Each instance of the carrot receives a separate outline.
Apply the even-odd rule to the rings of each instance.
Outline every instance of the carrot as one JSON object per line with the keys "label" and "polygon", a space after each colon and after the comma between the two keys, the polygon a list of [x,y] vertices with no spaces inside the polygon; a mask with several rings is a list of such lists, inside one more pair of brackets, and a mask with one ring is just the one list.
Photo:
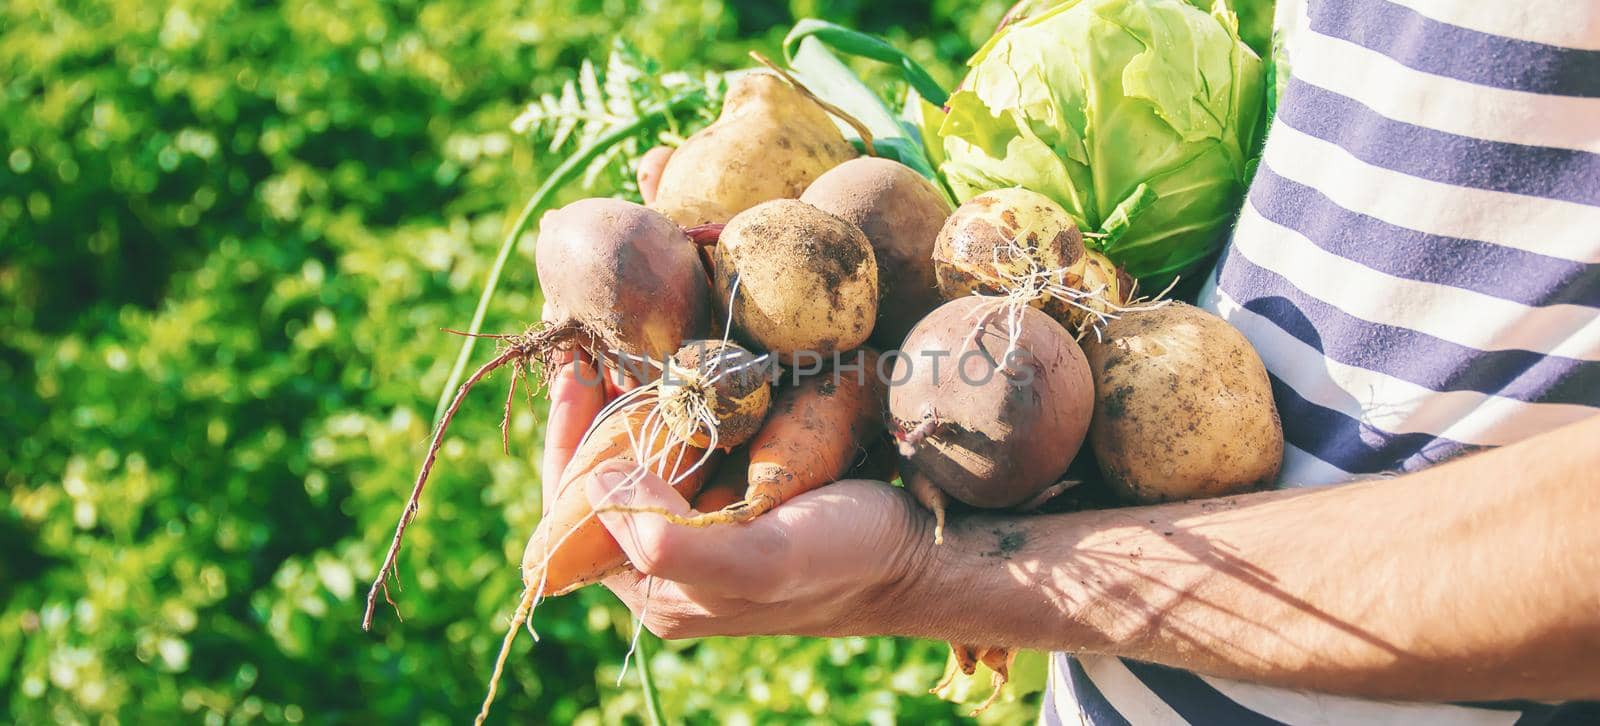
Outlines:
{"label": "carrot", "polygon": [[[526,546],[522,565],[525,585],[556,596],[598,581],[626,564],[626,556],[594,513],[580,481],[600,465],[614,461],[637,462],[637,455],[648,439],[645,432],[653,406],[636,406],[618,412],[598,422],[574,454],[564,473],[554,499]],[[703,450],[681,443],[668,445],[670,435],[664,426],[658,427],[647,449],[655,460],[649,471],[670,481],[688,472],[704,455]],[[675,488],[687,497],[695,495],[712,467],[702,466],[678,480]]]}
{"label": "carrot", "polygon": [[685,517],[656,507],[606,506],[596,510],[658,514],[677,524],[697,527],[746,522],[799,495],[840,479],[855,466],[874,437],[883,431],[884,390],[875,373],[877,356],[861,350],[855,359],[860,368],[827,369],[777,393],[771,414],[749,444],[749,464],[744,498],[719,510]]}
{"label": "carrot", "polygon": [[979,706],[975,709],[974,713],[981,713],[991,705],[999,695],[1001,686],[1009,681],[1009,669],[1015,660],[1016,654],[1016,649],[991,646],[979,648],[979,661],[991,669],[994,688],[989,697]]}
{"label": "carrot", "polygon": [[945,675],[934,687],[930,689],[930,693],[937,695],[951,685],[958,673],[968,676],[974,675],[978,660],[977,647],[949,642],[952,663],[948,664]]}
{"label": "carrot", "polygon": [[698,491],[711,470],[710,453],[682,442],[672,435],[652,404],[624,406],[602,417],[588,433],[565,470],[554,498],[525,548],[522,566],[525,589],[497,658],[487,694],[476,723],[482,723],[495,696],[498,682],[517,632],[530,617],[536,602],[547,594],[559,595],[598,581],[627,567],[626,555],[595,514],[581,481],[600,465],[616,461],[629,461],[673,484],[687,498]]}
{"label": "carrot", "polygon": [[[874,371],[877,356],[863,355],[857,359],[866,361],[860,375],[830,369],[783,392],[776,403],[776,410],[751,443],[748,483],[743,506],[751,518],[803,493],[839,479],[854,466],[872,438],[883,431],[883,391]],[[738,511],[739,503],[722,511]]]}

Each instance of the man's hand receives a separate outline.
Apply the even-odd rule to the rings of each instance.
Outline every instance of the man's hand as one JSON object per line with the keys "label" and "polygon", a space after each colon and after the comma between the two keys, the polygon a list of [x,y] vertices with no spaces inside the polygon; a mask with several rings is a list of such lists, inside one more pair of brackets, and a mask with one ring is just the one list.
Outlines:
{"label": "man's hand", "polygon": [[[643,613],[645,625],[661,637],[779,633],[837,635],[881,632],[886,614],[922,545],[931,542],[931,521],[903,491],[880,482],[846,480],[801,496],[750,523],[694,529],[670,525],[657,515],[608,513],[601,518],[637,568],[604,581],[635,613]],[[571,358],[552,375],[542,474],[547,508],[585,431],[617,388],[597,385],[593,364],[582,354]],[[646,476],[633,488],[628,503],[688,513],[691,505],[656,476]],[[571,485],[585,487],[592,501],[600,498],[635,468],[629,462],[598,466],[586,480]],[[609,503],[629,496],[621,493]]]}
{"label": "man's hand", "polygon": [[[1317,490],[1284,490],[1168,505],[1023,517],[974,513],[951,522],[944,545],[932,546],[928,518],[901,491],[876,482],[839,482],[788,502],[748,524],[689,530],[652,515],[606,514],[603,521],[641,571],[605,581],[657,633],[671,638],[718,634],[896,635],[1122,656],[1255,683],[1355,696],[1427,701],[1600,698],[1600,572],[1597,485],[1599,416],[1523,442],[1399,478]],[[686,513],[690,505],[652,477],[635,490],[632,503]],[[584,481],[591,498],[606,482]],[[595,477],[622,473],[603,466]]]}
{"label": "man's hand", "polygon": [[[656,514],[606,513],[601,519],[637,568],[604,581],[655,634],[668,638],[720,635],[785,634],[831,636],[885,633],[923,543],[931,544],[931,519],[902,491],[881,482],[854,480],[835,483],[791,500],[749,523],[693,528],[671,524]],[[690,514],[691,506],[661,479],[646,474],[630,494],[618,495],[634,505],[660,507],[677,514]],[[592,503],[600,500],[635,469],[630,463],[601,466],[584,483]]]}
{"label": "man's hand", "polygon": [[[748,524],[695,529],[673,526],[656,515],[609,513],[601,518],[637,568],[604,581],[654,632],[664,637],[774,633],[834,635],[878,633],[920,547],[931,542],[931,520],[903,491],[880,482],[846,481],[803,495]],[[550,404],[541,469],[545,508],[549,505],[585,432],[606,403],[633,384],[616,379],[599,386],[593,362],[582,354],[569,355],[549,377]],[[631,504],[663,507],[678,513],[690,512],[690,505],[661,479],[647,475],[631,492]],[[596,498],[634,468],[629,462],[598,466],[585,481],[572,482]]]}

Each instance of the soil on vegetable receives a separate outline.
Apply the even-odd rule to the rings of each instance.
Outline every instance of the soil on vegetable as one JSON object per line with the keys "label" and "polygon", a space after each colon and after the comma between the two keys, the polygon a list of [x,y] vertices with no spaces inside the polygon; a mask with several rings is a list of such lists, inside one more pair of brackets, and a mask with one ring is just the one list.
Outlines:
{"label": "soil on vegetable", "polygon": [[1104,397],[1102,413],[1110,419],[1121,419],[1126,413],[1127,401],[1134,391],[1131,386],[1121,386]]}

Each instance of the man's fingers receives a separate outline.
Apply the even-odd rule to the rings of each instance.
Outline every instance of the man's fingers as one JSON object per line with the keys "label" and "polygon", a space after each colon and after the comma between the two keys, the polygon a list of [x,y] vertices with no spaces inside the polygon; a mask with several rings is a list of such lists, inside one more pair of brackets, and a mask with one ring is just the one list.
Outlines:
{"label": "man's fingers", "polygon": [[653,508],[677,515],[691,514],[689,503],[658,477],[630,462],[619,461],[600,465],[584,481],[587,497],[603,523],[623,548],[634,568],[646,575],[668,576],[667,560],[660,555],[667,536],[662,527],[663,517],[652,515],[648,518],[630,513],[605,511],[607,507],[630,507]]}
{"label": "man's fingers", "polygon": [[621,545],[633,565],[643,573],[681,583],[686,589],[713,591],[730,597],[759,600],[779,584],[783,568],[774,566],[788,556],[789,540],[776,530],[765,525],[715,524],[701,528],[672,523],[661,512],[682,517],[695,515],[688,502],[660,478],[638,470],[631,463],[619,463],[600,466],[587,479],[587,494],[598,512],[609,504],[651,511],[600,513],[601,520]]}
{"label": "man's fingers", "polygon": [[631,568],[607,577],[602,583],[620,598],[634,614],[643,621],[644,627],[665,640],[726,634],[725,630],[730,624],[727,618],[717,616],[680,584],[664,578],[645,575]]}
{"label": "man's fingers", "polygon": [[557,369],[549,384],[550,407],[546,427],[541,469],[541,475],[545,506],[547,512],[563,472],[588,428],[605,404],[605,393],[598,373],[586,356],[579,355],[574,361]]}
{"label": "man's fingers", "polygon": [[643,584],[648,577],[630,566],[607,576],[602,580],[602,584],[613,592],[631,608],[643,602]]}

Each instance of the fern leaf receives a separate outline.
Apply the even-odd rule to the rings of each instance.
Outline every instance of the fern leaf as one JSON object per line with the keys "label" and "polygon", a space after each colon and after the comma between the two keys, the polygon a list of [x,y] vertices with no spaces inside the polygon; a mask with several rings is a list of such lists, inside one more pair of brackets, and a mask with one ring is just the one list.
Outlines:
{"label": "fern leaf", "polygon": [[511,124],[513,131],[547,147],[553,155],[574,147],[582,147],[663,108],[672,108],[662,122],[642,128],[637,138],[626,138],[593,158],[583,169],[581,184],[592,189],[611,171],[619,172],[621,184],[631,190],[632,173],[643,150],[665,141],[674,144],[712,120],[718,113],[725,85],[721,74],[662,73],[657,62],[643,56],[625,42],[616,41],[603,64],[584,60],[574,78],[566,80],[555,93],[546,93],[531,101]]}

